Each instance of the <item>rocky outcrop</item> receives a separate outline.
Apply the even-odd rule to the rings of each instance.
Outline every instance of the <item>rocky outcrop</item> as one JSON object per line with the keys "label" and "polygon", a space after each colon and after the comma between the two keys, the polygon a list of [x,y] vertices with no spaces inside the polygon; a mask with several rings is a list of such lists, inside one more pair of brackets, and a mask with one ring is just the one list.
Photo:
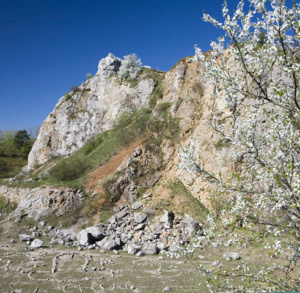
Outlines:
{"label": "rocky outcrop", "polygon": [[53,188],[48,186],[46,187],[40,187],[32,189],[26,188],[19,188],[0,186],[0,195],[4,196],[11,201],[19,203],[17,207],[9,216],[11,218],[16,218],[17,221],[26,216],[32,218],[37,221],[55,213],[58,217],[72,211],[73,213],[76,209],[81,207],[85,196],[82,191],[69,188]]}
{"label": "rocky outcrop", "polygon": [[80,148],[92,137],[111,128],[119,114],[123,111],[147,106],[150,97],[156,85],[156,81],[145,74],[140,74],[137,78],[137,82],[134,87],[130,82],[120,82],[116,75],[122,62],[122,60],[110,54],[100,61],[96,75],[90,78],[79,87],[74,89],[71,93],[67,94],[60,99],[54,109],[45,120],[41,128],[36,141],[28,157],[28,168],[32,169],[46,162],[53,157],[69,155]]}

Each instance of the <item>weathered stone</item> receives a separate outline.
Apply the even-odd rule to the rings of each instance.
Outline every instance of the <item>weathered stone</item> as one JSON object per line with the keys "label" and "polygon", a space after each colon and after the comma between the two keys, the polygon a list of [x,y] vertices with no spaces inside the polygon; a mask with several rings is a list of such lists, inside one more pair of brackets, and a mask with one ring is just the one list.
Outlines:
{"label": "weathered stone", "polygon": [[116,218],[114,215],[110,217],[107,221],[108,223],[112,224],[116,223]]}
{"label": "weathered stone", "polygon": [[227,252],[223,254],[223,258],[225,258],[227,260],[237,260],[241,258],[240,254],[236,252]]}
{"label": "weathered stone", "polygon": [[102,228],[96,227],[89,227],[79,232],[78,236],[77,234],[77,239],[78,245],[86,246],[94,244],[95,242],[100,240],[104,238],[105,236]]}
{"label": "weathered stone", "polygon": [[133,156],[136,157],[140,156],[142,153],[141,147],[140,149],[139,147],[133,152]]}
{"label": "weathered stone", "polygon": [[200,228],[200,226],[198,222],[190,216],[187,214],[186,213],[182,221],[181,222],[182,229],[184,234],[188,237],[189,237],[195,234]]}
{"label": "weathered stone", "polygon": [[157,243],[157,248],[160,250],[165,250],[166,248],[166,247],[165,243],[164,243],[160,241],[158,242]]}
{"label": "weathered stone", "polygon": [[158,253],[158,249],[156,244],[154,243],[148,242],[147,241],[142,249],[143,252],[147,255],[154,255]]}
{"label": "weathered stone", "polygon": [[162,225],[157,223],[158,224],[154,224],[150,226],[151,229],[154,234],[161,234],[162,230],[163,230],[163,226]]}
{"label": "weathered stone", "polygon": [[171,246],[170,244],[169,250],[170,252],[175,253],[179,252],[180,249],[178,245],[176,244],[172,244]]}
{"label": "weathered stone", "polygon": [[134,221],[139,224],[144,222],[146,221],[148,217],[147,214],[146,214],[142,212],[138,213],[137,212],[134,216]]}
{"label": "weathered stone", "polygon": [[31,241],[31,239],[32,239],[30,235],[24,234],[20,234],[19,237],[20,240],[23,241]]}
{"label": "weathered stone", "polygon": [[138,225],[134,228],[134,232],[135,231],[143,230],[144,229],[146,225],[143,223],[142,223]]}
{"label": "weathered stone", "polygon": [[155,215],[155,210],[151,208],[146,208],[142,211],[145,213],[149,215]]}
{"label": "weathered stone", "polygon": [[126,203],[120,203],[120,204],[114,207],[113,210],[116,214],[117,213],[127,207]]}
{"label": "weathered stone", "polygon": [[143,204],[141,202],[137,201],[135,202],[131,205],[132,210],[136,210],[143,207]]}
{"label": "weathered stone", "polygon": [[165,209],[164,214],[160,219],[160,222],[163,223],[165,229],[169,229],[173,227],[174,213],[171,211],[166,211]]}
{"label": "weathered stone", "polygon": [[98,246],[103,249],[108,250],[112,250],[120,248],[120,244],[121,244],[119,241],[119,245],[113,237],[109,236],[110,237],[107,237],[96,243],[97,245]]}
{"label": "weathered stone", "polygon": [[115,218],[118,220],[120,220],[127,216],[128,216],[128,211],[127,210],[123,210],[121,211],[116,214],[115,213]]}
{"label": "weathered stone", "polygon": [[141,246],[139,246],[133,243],[129,243],[127,249],[128,253],[131,254],[136,254],[141,250]]}
{"label": "weathered stone", "polygon": [[140,257],[145,255],[146,254],[142,251],[140,251],[135,255],[139,257]]}
{"label": "weathered stone", "polygon": [[39,248],[43,245],[43,241],[39,239],[34,239],[31,243],[31,247],[34,248]]}

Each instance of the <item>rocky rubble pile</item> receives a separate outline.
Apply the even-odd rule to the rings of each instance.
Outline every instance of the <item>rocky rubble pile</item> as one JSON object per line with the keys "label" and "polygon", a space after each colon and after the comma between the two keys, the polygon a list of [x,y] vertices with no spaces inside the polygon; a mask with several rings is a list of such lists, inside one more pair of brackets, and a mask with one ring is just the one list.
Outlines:
{"label": "rocky rubble pile", "polygon": [[77,245],[81,248],[89,248],[87,249],[99,248],[105,250],[122,250],[131,254],[135,254],[139,256],[144,255],[152,255],[160,253],[179,253],[182,246],[190,243],[192,239],[202,235],[202,224],[197,221],[187,214],[183,216],[176,217],[172,211],[165,211],[162,217],[154,217],[147,208],[141,210],[142,206],[142,202],[134,202],[130,207],[124,203],[122,203],[114,208],[115,214],[108,220],[107,224],[101,223],[94,227],[89,227],[79,232],[77,236]]}

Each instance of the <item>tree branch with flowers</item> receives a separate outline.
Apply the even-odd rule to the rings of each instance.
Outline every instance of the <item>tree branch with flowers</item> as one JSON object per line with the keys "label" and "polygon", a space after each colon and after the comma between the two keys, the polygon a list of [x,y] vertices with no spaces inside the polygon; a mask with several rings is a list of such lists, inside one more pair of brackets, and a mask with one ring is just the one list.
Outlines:
{"label": "tree branch with flowers", "polygon": [[[222,214],[226,225],[233,225],[238,218],[244,227],[265,225],[272,240],[266,247],[271,256],[280,255],[286,259],[286,265],[280,266],[274,265],[251,274],[245,266],[240,266],[240,271],[234,275],[250,281],[238,286],[231,285],[221,287],[233,292],[259,292],[259,290],[297,290],[300,286],[299,275],[293,273],[299,268],[298,263],[300,256],[300,83],[300,3],[278,0],[248,0],[239,2],[236,10],[231,13],[225,1],[223,7],[223,22],[219,22],[208,14],[204,14],[204,20],[223,30],[225,35],[211,44],[212,50],[204,55],[198,47],[193,60],[202,61],[205,66],[205,76],[213,87],[212,100],[226,98],[228,110],[231,114],[231,126],[215,124],[216,114],[212,106],[210,123],[213,129],[231,143],[230,161],[240,165],[242,171],[238,174],[231,174],[226,182],[216,177],[202,166],[201,159],[195,157],[195,150],[194,146],[183,149],[181,157],[187,169],[218,185],[234,197],[231,205],[227,205]],[[211,292],[221,291],[220,286],[210,278],[208,284]]]}

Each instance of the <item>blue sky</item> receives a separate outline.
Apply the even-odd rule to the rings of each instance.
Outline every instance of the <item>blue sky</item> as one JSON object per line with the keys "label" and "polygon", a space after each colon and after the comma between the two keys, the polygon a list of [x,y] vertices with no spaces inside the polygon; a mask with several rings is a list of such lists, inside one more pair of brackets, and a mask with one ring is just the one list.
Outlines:
{"label": "blue sky", "polygon": [[[204,10],[217,18],[221,18],[222,0],[215,1],[193,0],[0,0],[0,121],[0,130],[13,129],[17,130],[41,125],[43,121],[53,109],[58,100],[64,93],[70,91],[71,85],[80,85],[86,78],[86,73],[95,73],[100,59],[106,56],[110,52],[119,57],[133,53],[137,54],[144,64],[160,70],[167,71],[182,57],[194,54],[194,43],[204,50],[208,50],[210,41],[215,40],[221,34],[214,27],[202,21],[202,11]],[[228,0],[230,6],[235,7],[239,0]]]}

